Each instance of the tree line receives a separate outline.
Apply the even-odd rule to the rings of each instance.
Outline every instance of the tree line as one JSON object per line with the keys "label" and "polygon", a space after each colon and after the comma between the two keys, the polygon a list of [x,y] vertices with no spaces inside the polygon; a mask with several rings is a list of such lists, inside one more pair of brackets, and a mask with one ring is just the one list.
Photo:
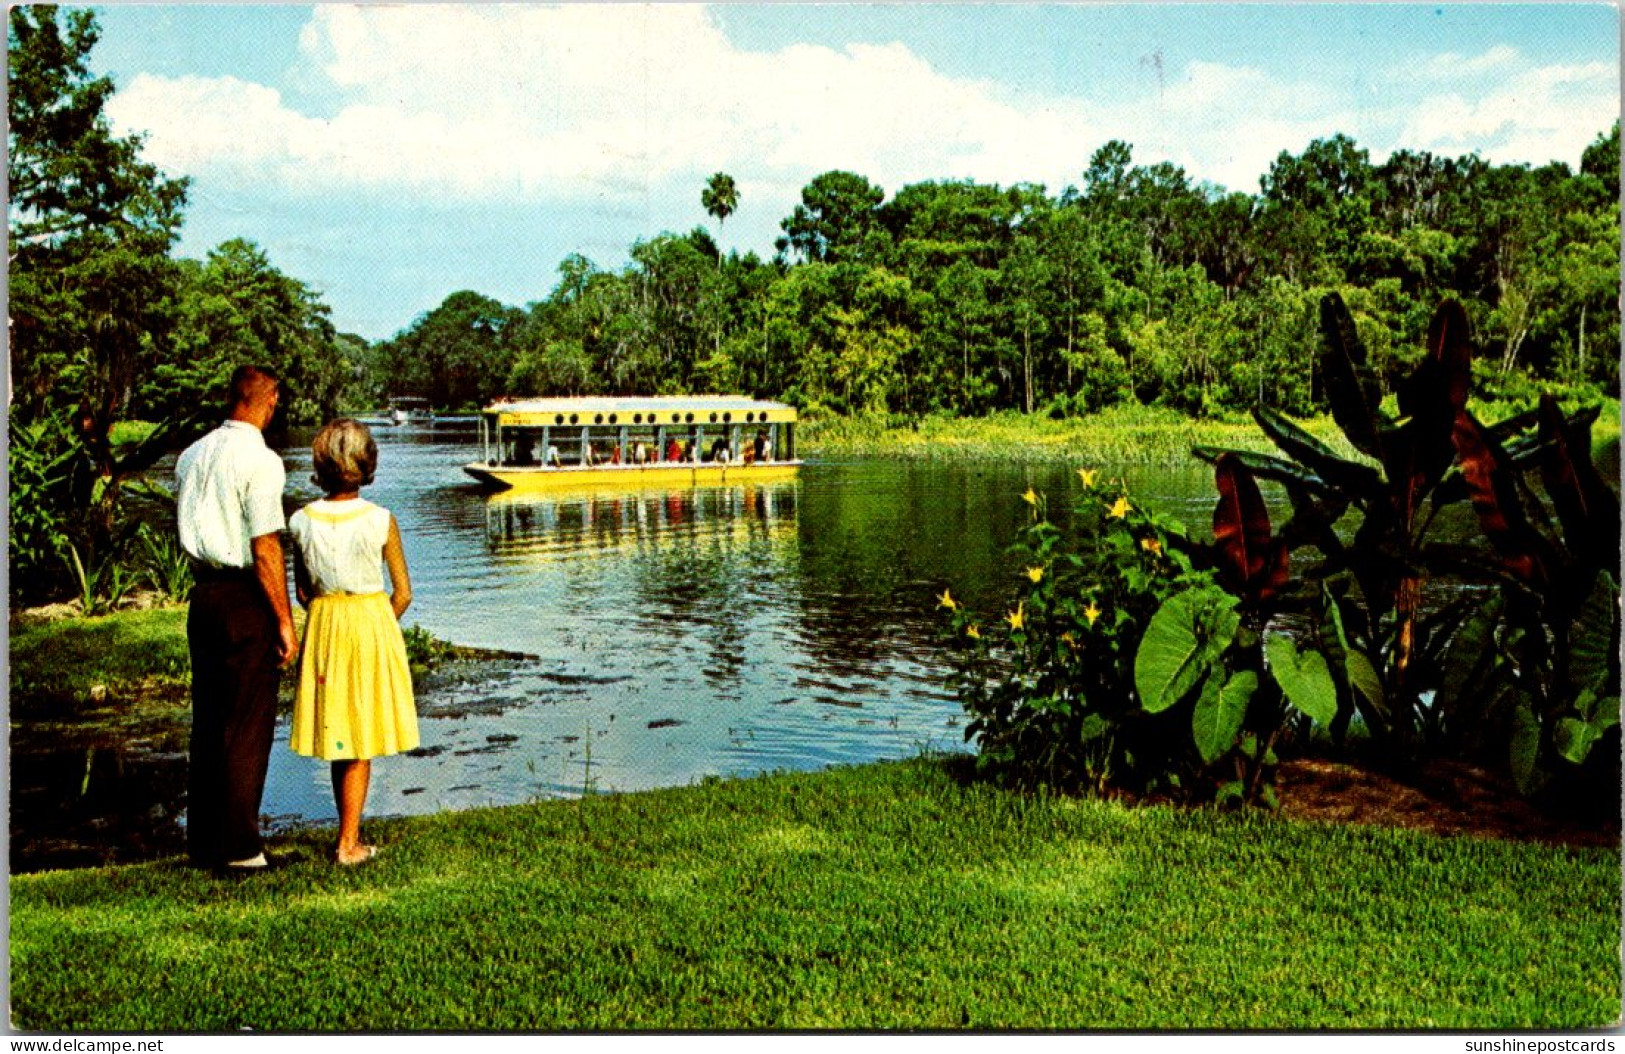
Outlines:
{"label": "tree line", "polygon": [[[1618,393],[1619,129],[1617,124],[1586,148],[1578,172],[1557,161],[1537,168],[1401,149],[1379,164],[1349,136],[1337,134],[1276,158],[1252,195],[1197,182],[1175,164],[1136,165],[1130,144],[1112,140],[1094,152],[1079,184],[1052,195],[1042,185],[933,181],[907,185],[892,195],[860,174],[831,170],[811,180],[782,229],[773,258],[722,251],[706,227],[639,240],[617,271],[571,255],[545,298],[521,308],[464,290],[367,351],[360,386],[370,400],[405,391],[446,407],[474,407],[498,395],[735,391],[790,400],[808,411],[975,414],[1001,411],[1083,413],[1130,400],[1204,415],[1259,406],[1302,415],[1325,409],[1314,360],[1317,303],[1333,291],[1347,301],[1385,389],[1414,365],[1431,312],[1446,297],[1463,303],[1481,346],[1478,386],[1487,395],[1520,398],[1554,384]],[[718,172],[702,191],[701,202],[720,225],[738,204],[734,181]]]}
{"label": "tree line", "polygon": [[[637,241],[618,270],[572,254],[537,301],[517,307],[465,289],[378,343],[337,331],[322,297],[244,238],[228,240],[197,261],[175,254],[190,185],[142,159],[142,137],[113,135],[104,107],[116,86],[88,68],[100,32],[93,13],[43,5],[13,7],[8,25],[11,564],[14,591],[61,589],[69,567],[93,568],[122,552],[131,524],[119,511],[125,483],[215,419],[222,382],[243,362],[271,363],[284,376],[288,420],[306,424],[410,394],[445,410],[477,407],[500,395],[734,392],[785,399],[812,413],[1082,413],[1129,400],[1201,414],[1258,406],[1304,415],[1325,405],[1313,360],[1316,303],[1329,290],[1345,298],[1385,384],[1413,365],[1432,308],[1445,296],[1462,301],[1482,345],[1479,390],[1515,397],[1552,382],[1618,393],[1619,126],[1596,137],[1575,171],[1399,151],[1378,165],[1349,137],[1337,134],[1276,158],[1254,195],[1196,182],[1174,164],[1136,165],[1130,144],[1114,140],[1095,150],[1075,187],[928,180],[888,193],[860,174],[835,169],[812,178],[782,226],[773,256],[723,251],[707,226]],[[703,186],[698,203],[721,230],[740,202],[736,181],[720,171]]]}

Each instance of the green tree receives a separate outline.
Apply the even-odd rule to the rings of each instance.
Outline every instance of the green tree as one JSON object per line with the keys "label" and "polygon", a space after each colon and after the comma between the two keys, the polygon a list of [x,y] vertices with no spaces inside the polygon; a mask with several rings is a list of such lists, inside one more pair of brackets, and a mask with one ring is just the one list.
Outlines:
{"label": "green tree", "polygon": [[143,415],[160,418],[184,415],[191,407],[217,408],[219,395],[233,370],[244,364],[267,364],[278,370],[283,379],[284,405],[290,422],[316,425],[335,415],[352,380],[351,360],[343,354],[326,305],[303,283],[276,269],[259,247],[243,239],[232,239],[215,248],[201,265],[186,262],[176,304],[173,340],[162,353],[153,355],[152,365],[140,388],[136,405]]}
{"label": "green tree", "polygon": [[410,327],[383,345],[379,356],[394,387],[390,394],[409,394],[425,397],[437,408],[465,408],[482,406],[501,391],[513,369],[514,352],[509,332],[524,313],[469,290],[450,294],[441,305],[417,318]]}
{"label": "green tree", "polygon": [[[141,139],[113,136],[103,108],[115,88],[110,78],[90,76],[88,58],[100,35],[93,14],[42,5],[13,7],[8,20],[8,146],[10,201],[8,223],[11,396],[11,439],[51,468],[23,495],[11,489],[12,520],[18,522],[18,500],[34,503],[26,515],[57,541],[72,540],[84,565],[92,567],[112,553],[121,530],[117,514],[122,482],[161,456],[168,429],[132,449],[115,444],[112,426],[122,418],[151,350],[167,341],[177,269],[167,255],[180,230],[186,181],[168,178],[140,157]],[[12,548],[13,591],[49,594],[61,581],[48,560],[24,559]]]}
{"label": "green tree", "polygon": [[701,203],[706,212],[717,219],[719,226],[719,233],[728,216],[732,215],[737,209],[739,199],[735,180],[729,174],[718,172],[710,177],[701,195]]}
{"label": "green tree", "polygon": [[801,202],[780,225],[786,235],[777,242],[780,252],[793,248],[806,262],[855,262],[863,256],[866,242],[878,228],[878,209],[885,197],[883,189],[854,173],[833,170],[815,177],[802,191]]}

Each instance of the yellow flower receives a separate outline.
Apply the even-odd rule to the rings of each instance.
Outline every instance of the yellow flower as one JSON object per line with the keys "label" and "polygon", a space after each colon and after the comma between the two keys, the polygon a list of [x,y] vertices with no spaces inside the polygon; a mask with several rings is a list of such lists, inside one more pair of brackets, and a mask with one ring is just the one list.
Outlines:
{"label": "yellow flower", "polygon": [[939,599],[939,606],[952,610],[956,609],[958,606],[957,602],[952,598],[948,589],[946,589]]}
{"label": "yellow flower", "polygon": [[1161,544],[1159,540],[1153,537],[1142,538],[1141,544],[1142,548],[1153,554],[1160,554],[1161,550]]}
{"label": "yellow flower", "polygon": [[1087,619],[1091,628],[1102,612],[1092,599],[1089,604],[1085,609],[1083,613]]}
{"label": "yellow flower", "polygon": [[1040,566],[1026,568],[1026,574],[1035,585],[1042,580],[1044,573],[1044,568]]}
{"label": "yellow flower", "polygon": [[1022,499],[1030,505],[1036,507],[1038,503],[1038,495],[1030,486],[1022,496]]}
{"label": "yellow flower", "polygon": [[1097,469],[1080,469],[1077,470],[1083,485],[1086,488],[1092,488],[1094,484],[1097,474]]}
{"label": "yellow flower", "polygon": [[1131,511],[1131,507],[1125,495],[1119,497],[1116,502],[1109,511],[1109,515],[1113,518],[1123,518]]}
{"label": "yellow flower", "polygon": [[1012,631],[1018,631],[1024,628],[1024,603],[1018,603],[1018,608],[1005,617],[1010,624]]}
{"label": "yellow flower", "polygon": [[972,624],[967,627],[965,632],[968,637],[980,640],[981,634],[977,625]]}
{"label": "yellow flower", "polygon": [[1061,635],[1059,639],[1070,647],[1076,649],[1076,637],[1070,632],[1066,632]]}

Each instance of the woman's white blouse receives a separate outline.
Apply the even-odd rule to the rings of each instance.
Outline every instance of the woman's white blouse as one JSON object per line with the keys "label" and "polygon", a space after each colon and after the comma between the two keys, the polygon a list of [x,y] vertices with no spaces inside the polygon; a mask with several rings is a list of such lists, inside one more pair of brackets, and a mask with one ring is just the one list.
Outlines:
{"label": "woman's white blouse", "polygon": [[325,499],[313,502],[290,517],[289,527],[316,595],[339,593],[361,594],[382,592],[384,588],[383,549],[388,533],[391,516],[388,510],[362,499],[331,501]]}

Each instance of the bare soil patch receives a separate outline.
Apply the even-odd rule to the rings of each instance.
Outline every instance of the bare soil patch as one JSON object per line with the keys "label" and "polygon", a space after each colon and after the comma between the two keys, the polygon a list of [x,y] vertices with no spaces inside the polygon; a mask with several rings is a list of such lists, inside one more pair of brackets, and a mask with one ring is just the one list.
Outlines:
{"label": "bare soil patch", "polygon": [[1284,761],[1277,772],[1282,816],[1309,821],[1364,824],[1415,829],[1438,835],[1463,835],[1587,847],[1619,847],[1620,831],[1618,819],[1598,825],[1547,814],[1519,796],[1513,788],[1484,770],[1455,762],[1432,762],[1410,782],[1348,763],[1312,758]]}

